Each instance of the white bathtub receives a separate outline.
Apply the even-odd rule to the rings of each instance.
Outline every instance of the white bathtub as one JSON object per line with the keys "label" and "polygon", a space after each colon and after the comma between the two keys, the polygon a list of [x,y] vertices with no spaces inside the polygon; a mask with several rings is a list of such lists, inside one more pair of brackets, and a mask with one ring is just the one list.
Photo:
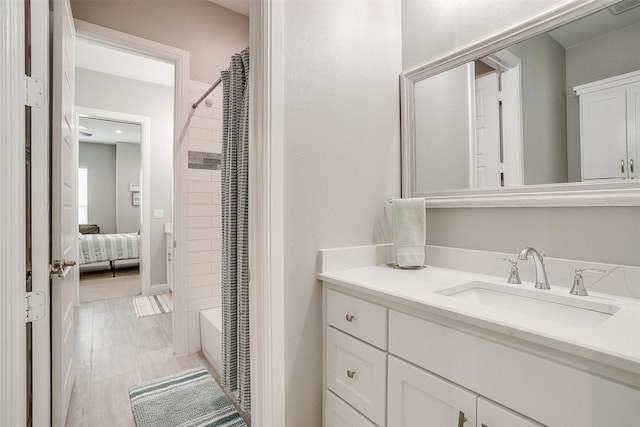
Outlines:
{"label": "white bathtub", "polygon": [[222,346],[221,319],[222,311],[221,307],[217,307],[200,311],[200,330],[202,351],[206,358],[213,366],[217,372],[221,373],[222,359]]}

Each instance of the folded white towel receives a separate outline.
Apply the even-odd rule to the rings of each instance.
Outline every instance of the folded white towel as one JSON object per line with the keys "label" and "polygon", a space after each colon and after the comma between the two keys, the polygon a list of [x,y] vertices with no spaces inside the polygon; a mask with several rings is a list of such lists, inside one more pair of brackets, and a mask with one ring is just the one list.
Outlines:
{"label": "folded white towel", "polygon": [[392,199],[392,219],[394,238],[394,243],[396,251],[396,259],[399,267],[419,267],[424,265],[425,259],[426,219],[426,215],[425,202],[424,198],[412,198],[408,199]]}

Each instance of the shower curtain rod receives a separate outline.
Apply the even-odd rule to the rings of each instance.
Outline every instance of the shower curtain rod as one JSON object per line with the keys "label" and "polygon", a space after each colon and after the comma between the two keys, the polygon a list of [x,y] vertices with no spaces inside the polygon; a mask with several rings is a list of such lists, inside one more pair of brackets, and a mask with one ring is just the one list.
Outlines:
{"label": "shower curtain rod", "polygon": [[221,78],[220,78],[215,82],[214,82],[212,86],[192,105],[192,109],[196,109],[201,102],[221,83]]}

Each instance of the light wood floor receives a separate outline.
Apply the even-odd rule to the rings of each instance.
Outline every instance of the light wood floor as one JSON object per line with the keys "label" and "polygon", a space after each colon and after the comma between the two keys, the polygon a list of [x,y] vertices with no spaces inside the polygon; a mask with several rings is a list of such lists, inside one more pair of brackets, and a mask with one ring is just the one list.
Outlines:
{"label": "light wood floor", "polygon": [[72,394],[66,426],[135,426],[129,400],[128,391],[130,386],[198,366],[205,366],[217,379],[217,375],[203,356],[199,353],[177,358],[172,353],[172,313],[136,318],[131,297],[84,303],[76,309],[76,379]]}
{"label": "light wood floor", "polygon": [[133,267],[118,268],[116,272],[116,277],[113,278],[111,270],[86,271],[80,273],[80,302],[83,303],[108,299],[125,297],[130,296],[136,296],[141,294],[141,287],[139,269],[137,265]]}

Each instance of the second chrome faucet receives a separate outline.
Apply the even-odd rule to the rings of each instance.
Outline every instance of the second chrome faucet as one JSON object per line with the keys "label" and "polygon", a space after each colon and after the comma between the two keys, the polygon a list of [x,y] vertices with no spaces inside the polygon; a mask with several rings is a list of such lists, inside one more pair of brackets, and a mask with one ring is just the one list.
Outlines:
{"label": "second chrome faucet", "polygon": [[527,247],[522,250],[518,256],[518,260],[524,261],[528,259],[530,255],[532,256],[535,264],[536,273],[536,277],[535,288],[542,289],[551,289],[548,281],[544,263],[544,254],[540,254],[535,248]]}

